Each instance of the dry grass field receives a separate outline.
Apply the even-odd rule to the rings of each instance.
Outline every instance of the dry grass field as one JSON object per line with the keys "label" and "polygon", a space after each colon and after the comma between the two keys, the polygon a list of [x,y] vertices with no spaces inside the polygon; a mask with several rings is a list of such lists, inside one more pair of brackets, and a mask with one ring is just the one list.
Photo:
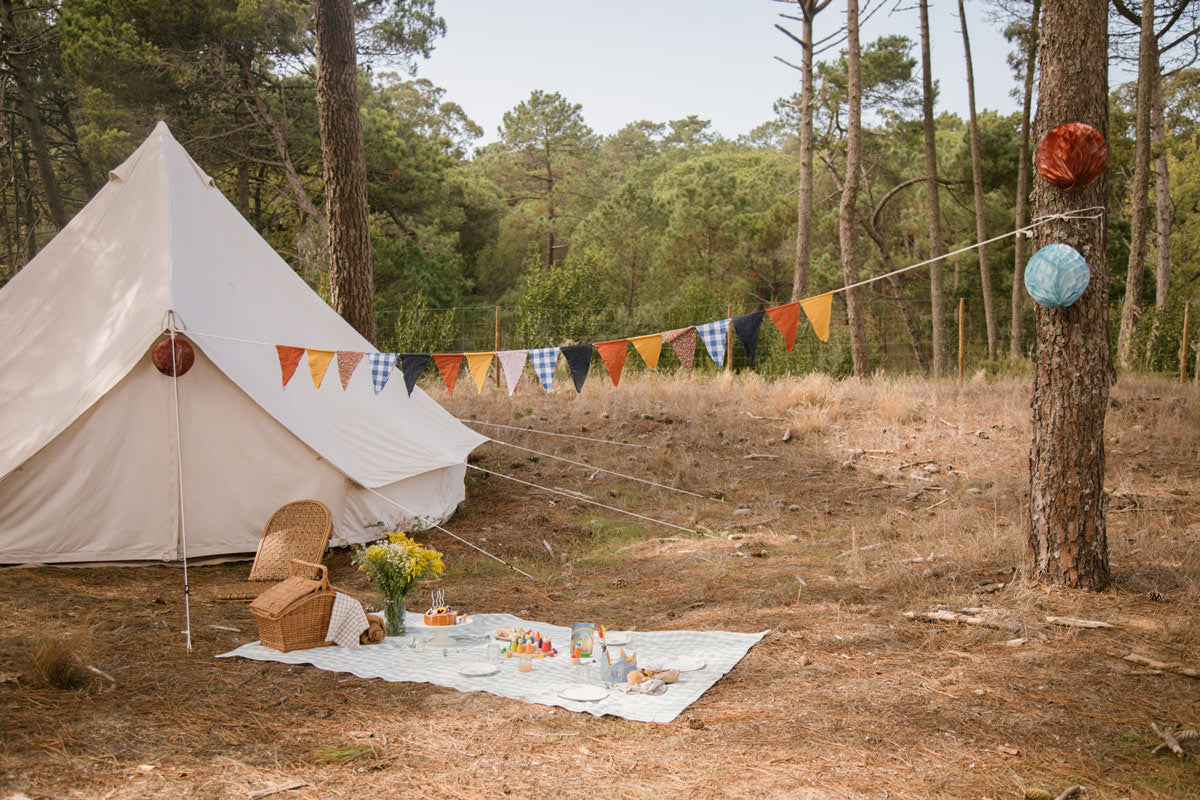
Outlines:
{"label": "dry grass field", "polygon": [[[556,623],[595,618],[613,627],[772,630],[734,670],[672,724],[656,725],[580,714],[422,684],[392,684],[298,666],[212,658],[256,637],[247,606],[206,601],[206,590],[245,576],[245,562],[193,570],[195,652],[182,649],[180,576],[176,567],[0,570],[0,798],[238,798],[291,780],[304,783],[273,798],[1020,798],[1082,784],[1088,798],[1195,798],[1200,796],[1200,756],[1152,755],[1151,722],[1200,727],[1200,680],[1122,661],[1128,652],[1200,668],[1200,392],[1165,380],[1132,378],[1115,386],[1108,421],[1109,544],[1116,586],[1101,595],[1052,589],[1020,580],[1030,419],[1028,381],[975,379],[964,385],[885,379],[833,381],[818,375],[770,383],[751,375],[727,379],[631,377],[614,391],[595,376],[581,396],[523,386],[513,398],[461,384],[457,398],[434,394],[460,417],[651,445],[633,449],[491,428],[483,432],[523,446],[725,499],[694,499],[491,443],[477,451],[478,465],[703,531],[691,536],[471,470],[467,501],[448,527],[540,577],[533,583],[434,531],[419,538],[447,552],[446,596],[469,610],[511,612]],[[53,689],[36,667],[55,663],[50,639],[116,680],[82,672],[78,689]],[[909,620],[902,612],[970,608],[1002,628]],[[328,556],[335,582],[367,595],[369,588],[340,549]],[[1046,616],[1087,618],[1114,625],[1093,630],[1049,624]]]}

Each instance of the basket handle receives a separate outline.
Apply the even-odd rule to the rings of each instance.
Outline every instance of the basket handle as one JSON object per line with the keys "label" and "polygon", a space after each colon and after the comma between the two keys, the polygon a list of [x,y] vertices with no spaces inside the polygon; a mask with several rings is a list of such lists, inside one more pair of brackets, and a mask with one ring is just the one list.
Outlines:
{"label": "basket handle", "polygon": [[318,564],[298,559],[292,559],[289,564],[289,577],[293,577],[296,573],[296,565],[300,565],[311,568],[315,572],[320,571],[320,576],[319,580],[325,585],[328,585],[328,570],[326,566],[322,564]]}

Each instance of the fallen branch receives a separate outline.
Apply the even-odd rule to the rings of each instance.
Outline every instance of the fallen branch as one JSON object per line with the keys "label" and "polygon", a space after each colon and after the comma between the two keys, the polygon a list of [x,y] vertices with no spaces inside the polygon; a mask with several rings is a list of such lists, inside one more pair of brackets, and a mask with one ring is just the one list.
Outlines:
{"label": "fallen branch", "polygon": [[1108,628],[1116,627],[1110,623],[1100,621],[1066,617],[1046,616],[1045,619],[1047,623],[1063,626],[1091,629]]}
{"label": "fallen branch", "polygon": [[249,795],[250,800],[257,800],[275,794],[310,786],[311,784],[305,781],[299,780],[292,780],[292,781],[252,792]]}
{"label": "fallen branch", "polygon": [[1177,758],[1184,758],[1186,753],[1179,741],[1193,741],[1199,738],[1196,731],[1192,730],[1184,731],[1177,735],[1164,727],[1160,727],[1157,723],[1151,722],[1151,729],[1164,741],[1152,750],[1152,755],[1156,755],[1164,749],[1168,749],[1175,754]]}
{"label": "fallen branch", "polygon": [[1074,785],[1064,790],[1055,800],[1067,800],[1083,790],[1082,785]]}
{"label": "fallen branch", "polygon": [[1152,669],[1156,669],[1174,673],[1193,678],[1200,679],[1200,670],[1188,667],[1178,663],[1167,662],[1163,662],[1148,658],[1131,652],[1124,656],[1117,656],[1128,662],[1138,664]]}
{"label": "fallen branch", "polygon": [[86,668],[95,674],[107,680],[115,686],[117,685],[116,680],[109,674],[91,665],[87,665]]}
{"label": "fallen branch", "polygon": [[760,416],[752,413],[748,411],[743,411],[742,413],[750,418],[758,420],[777,421],[786,422],[790,420],[782,417]]}
{"label": "fallen branch", "polygon": [[780,455],[751,453],[743,456],[743,460],[761,460],[765,459],[770,460],[775,460],[780,458]]}
{"label": "fallen branch", "polygon": [[961,624],[973,625],[1014,632],[1020,631],[1021,625],[1014,620],[988,618],[981,616],[964,614],[946,610],[924,612],[910,611],[903,612],[903,616],[909,619],[933,622],[951,622]]}

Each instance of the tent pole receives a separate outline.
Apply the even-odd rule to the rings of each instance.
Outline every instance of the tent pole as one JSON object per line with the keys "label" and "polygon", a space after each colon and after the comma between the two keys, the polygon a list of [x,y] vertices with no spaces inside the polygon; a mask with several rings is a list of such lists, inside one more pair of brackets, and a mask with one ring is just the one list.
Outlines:
{"label": "tent pole", "polygon": [[184,587],[186,648],[189,654],[192,650],[192,643],[190,619],[190,586],[188,578],[188,572],[184,502],[184,494],[182,464],[178,383],[178,368],[176,350],[176,336],[175,315],[173,309],[170,313],[169,329],[172,353],[172,378],[175,416],[174,417],[176,440],[178,498],[179,502],[179,523],[180,545],[182,552]]}

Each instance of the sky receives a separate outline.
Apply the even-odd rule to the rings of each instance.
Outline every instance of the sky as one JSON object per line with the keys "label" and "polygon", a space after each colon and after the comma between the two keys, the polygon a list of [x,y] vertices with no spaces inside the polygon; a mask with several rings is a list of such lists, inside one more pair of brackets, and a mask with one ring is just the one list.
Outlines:
{"label": "sky", "polygon": [[[558,92],[581,107],[586,122],[598,133],[609,134],[636,120],[666,121],[694,114],[710,120],[718,133],[732,139],[773,118],[773,101],[799,91],[799,72],[773,59],[776,55],[798,64],[800,48],[772,27],[779,21],[798,34],[801,24],[779,18],[779,12],[796,13],[796,7],[770,0],[611,0],[601,3],[572,0],[437,0],[437,12],[447,20],[447,35],[437,42],[431,58],[418,65],[418,75],[447,90],[446,98],[458,103],[486,132],[481,144],[495,141],[502,116],[536,89]],[[989,6],[977,0],[967,4],[978,108],[1010,113],[1020,110],[1011,92],[1015,84],[1005,58],[1011,49],[998,25],[987,20]],[[937,109],[968,115],[961,29],[955,1],[939,0],[930,4],[933,73],[940,86]],[[919,20],[915,2],[902,2],[905,9],[888,15],[896,3],[890,0],[861,29],[863,45],[885,34],[902,33],[919,43]],[[836,0],[816,18],[815,39],[835,32],[845,21],[845,0]],[[838,56],[835,48],[823,57]]]}

